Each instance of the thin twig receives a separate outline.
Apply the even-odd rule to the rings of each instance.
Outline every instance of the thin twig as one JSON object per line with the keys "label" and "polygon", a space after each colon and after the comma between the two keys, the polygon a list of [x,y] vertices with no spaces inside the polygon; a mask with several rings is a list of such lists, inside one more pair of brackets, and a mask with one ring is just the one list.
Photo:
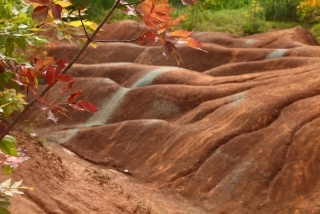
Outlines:
{"label": "thin twig", "polygon": [[79,9],[78,8],[78,13],[81,23],[82,26],[84,31],[87,38],[88,40],[89,38],[89,36],[85,28],[85,26],[83,22],[81,14],[81,10]]}
{"label": "thin twig", "polygon": [[[85,50],[93,40],[93,39],[96,35],[113,13],[120,1],[121,0],[116,0],[114,4],[107,14],[101,22],[93,33],[87,40],[82,47],[68,64],[61,72],[61,74],[65,74],[72,66]],[[31,102],[29,102],[19,114],[13,121],[6,129],[5,131],[1,133],[0,140],[1,141],[9,132],[29,109],[29,108],[38,101],[35,97]],[[52,85],[48,85],[38,96],[42,97],[59,81],[55,80]]]}

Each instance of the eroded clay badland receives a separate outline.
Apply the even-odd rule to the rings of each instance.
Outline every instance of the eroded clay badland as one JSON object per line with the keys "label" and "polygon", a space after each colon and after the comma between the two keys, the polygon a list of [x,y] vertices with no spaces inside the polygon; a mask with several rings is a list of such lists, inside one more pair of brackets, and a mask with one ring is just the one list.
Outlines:
{"label": "eroded clay badland", "polygon": [[[194,37],[202,42],[207,53],[182,46],[178,48],[186,67],[179,69],[173,59],[168,60],[161,55],[161,47],[122,43],[111,43],[99,44],[97,49],[89,48],[68,73],[77,79],[73,89],[83,91],[82,98],[94,103],[100,110],[95,114],[72,111],[73,120],[61,117],[57,126],[49,121],[39,123],[35,131],[38,135],[46,138],[50,153],[60,156],[62,162],[57,161],[56,168],[48,168],[23,179],[24,174],[18,175],[29,185],[35,186],[37,190],[26,194],[21,200],[38,211],[28,213],[161,213],[240,213],[320,213],[320,48],[310,34],[301,27],[239,38],[224,33],[192,33]],[[136,22],[125,21],[106,26],[104,31],[117,33],[100,33],[101,39],[130,39],[139,34],[139,27]],[[70,45],[59,45],[50,53],[58,57],[72,58],[77,48]],[[50,94],[55,103],[63,100],[59,92],[60,84]],[[21,213],[16,203],[12,208],[12,213]],[[30,114],[40,114],[36,111]]]}

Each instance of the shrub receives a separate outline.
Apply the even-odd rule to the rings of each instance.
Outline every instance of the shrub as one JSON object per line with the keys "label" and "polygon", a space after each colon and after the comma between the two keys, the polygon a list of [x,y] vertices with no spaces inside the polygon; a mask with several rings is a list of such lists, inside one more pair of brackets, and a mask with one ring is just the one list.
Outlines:
{"label": "shrub", "polygon": [[247,20],[243,23],[242,27],[244,34],[245,35],[249,35],[265,31],[266,26],[265,23],[264,9],[261,7],[257,0],[252,0],[251,5],[248,11],[243,13],[243,14],[246,19]]}
{"label": "shrub", "polygon": [[298,6],[297,7],[297,13],[299,17],[300,20],[304,22],[313,25],[311,24],[315,24],[319,22],[320,8],[320,1],[318,0],[305,0],[301,2],[300,2]]}

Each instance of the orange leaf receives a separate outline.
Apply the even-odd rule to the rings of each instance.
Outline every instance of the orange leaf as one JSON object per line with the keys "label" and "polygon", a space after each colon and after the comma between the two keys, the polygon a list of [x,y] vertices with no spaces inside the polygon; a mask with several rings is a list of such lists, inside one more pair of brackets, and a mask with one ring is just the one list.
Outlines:
{"label": "orange leaf", "polygon": [[178,39],[181,41],[187,42],[186,43],[187,45],[192,48],[200,50],[205,52],[209,52],[207,51],[206,51],[200,48],[203,46],[198,40],[192,38],[186,37],[188,38],[183,37]]}
{"label": "orange leaf", "polygon": [[137,11],[142,15],[142,18],[146,25],[151,28],[158,28],[161,23],[166,22],[170,20],[170,16],[168,15],[172,10],[167,0],[145,0],[137,7]]}
{"label": "orange leaf", "polygon": [[168,36],[177,37],[188,37],[192,32],[181,30],[178,30],[168,33]]}

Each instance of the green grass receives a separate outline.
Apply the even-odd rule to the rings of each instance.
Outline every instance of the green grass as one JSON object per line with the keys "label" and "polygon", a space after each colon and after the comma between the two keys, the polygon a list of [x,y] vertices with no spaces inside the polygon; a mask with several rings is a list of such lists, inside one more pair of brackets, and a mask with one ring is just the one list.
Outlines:
{"label": "green grass", "polygon": [[174,12],[173,16],[177,17],[180,15],[188,13],[190,15],[186,19],[181,22],[176,28],[189,30],[192,31],[215,32],[225,32],[233,34],[240,36],[244,34],[241,28],[241,23],[245,22],[245,19],[242,13],[246,11],[245,9],[229,10],[221,10],[217,11],[205,10],[202,11],[197,8],[193,9],[185,8],[178,11],[179,12]]}
{"label": "green grass", "polygon": [[[242,8],[236,9],[210,10],[204,10],[200,5],[196,5],[193,7],[186,7],[178,8],[170,15],[177,17],[183,14],[189,14],[189,16],[182,21],[179,25],[174,28],[179,29],[183,29],[191,31],[212,32],[224,32],[232,34],[240,37],[251,33],[246,33],[246,28],[250,27],[251,22],[249,18],[244,15],[251,11],[249,6]],[[302,26],[308,29],[308,26],[298,22],[274,21],[270,21],[258,20],[260,25],[262,26],[257,33],[262,32],[285,29],[292,28],[296,26]],[[121,20],[130,18],[130,16],[123,15],[120,11],[116,11],[109,22],[113,22]],[[135,17],[131,17],[131,19],[135,19]]]}
{"label": "green grass", "polygon": [[[238,36],[243,36],[247,34],[244,31],[244,26],[251,22],[246,18],[244,14],[251,10],[247,7],[245,8],[235,9],[214,11],[210,10],[206,10],[198,12],[198,14],[190,9],[181,9],[177,12],[173,13],[176,18],[177,16],[185,13],[189,13],[189,16],[179,24],[176,28],[184,29],[193,31],[212,32],[224,32],[232,34]],[[262,27],[259,32],[264,32],[268,31],[286,29],[292,28],[296,26],[302,26],[308,29],[308,26],[298,22],[272,21],[258,20],[262,23]]]}
{"label": "green grass", "polygon": [[298,22],[284,22],[272,21],[268,21],[266,22],[269,29],[271,30],[275,29],[273,30],[287,29],[292,28],[298,26],[302,26],[306,28],[308,28],[310,27],[302,23]]}

